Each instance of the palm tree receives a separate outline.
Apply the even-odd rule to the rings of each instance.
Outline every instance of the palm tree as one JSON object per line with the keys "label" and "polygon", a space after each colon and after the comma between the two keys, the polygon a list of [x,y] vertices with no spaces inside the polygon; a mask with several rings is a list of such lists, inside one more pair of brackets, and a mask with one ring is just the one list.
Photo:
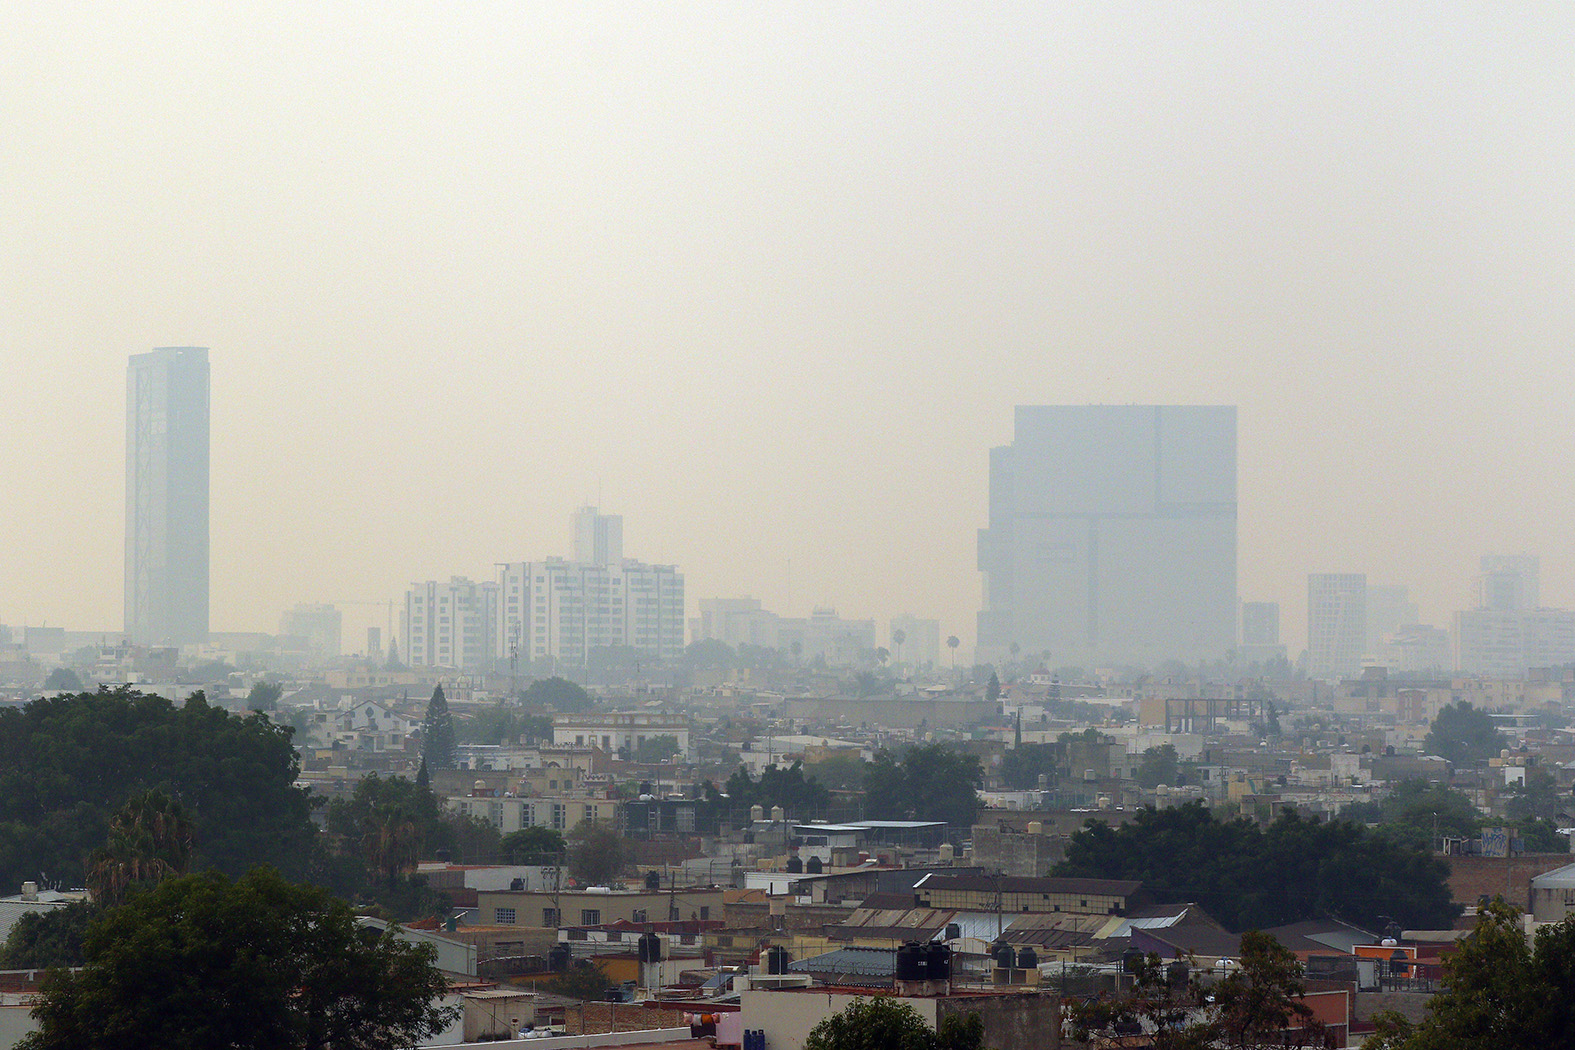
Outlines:
{"label": "palm tree", "polygon": [[897,664],[901,666],[902,660],[902,647],[906,640],[906,632],[900,628],[893,631],[891,637],[892,642],[897,652]]}
{"label": "palm tree", "polygon": [[370,870],[387,879],[390,887],[395,886],[400,873],[414,867],[419,859],[423,843],[422,831],[414,815],[401,806],[385,804],[377,807],[368,815],[363,825],[362,847]]}
{"label": "palm tree", "polygon": [[151,790],[129,799],[111,820],[106,845],[90,853],[87,862],[87,885],[95,901],[110,905],[117,904],[132,885],[158,881],[168,876],[185,874],[190,867],[193,839],[193,822],[180,804],[161,791]]}
{"label": "palm tree", "polygon": [[946,643],[951,653],[951,665],[954,672],[955,670],[955,653],[960,644],[960,639],[955,634],[947,637]]}

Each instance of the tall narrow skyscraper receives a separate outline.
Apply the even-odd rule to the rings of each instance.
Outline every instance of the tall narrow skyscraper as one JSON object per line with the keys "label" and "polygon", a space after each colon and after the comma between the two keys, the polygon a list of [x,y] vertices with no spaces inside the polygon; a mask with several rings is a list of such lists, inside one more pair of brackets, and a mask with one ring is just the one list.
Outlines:
{"label": "tall narrow skyscraper", "polygon": [[126,521],[124,627],[134,644],[181,645],[205,641],[209,631],[209,401],[210,379],[207,348],[167,347],[130,357],[127,376]]}

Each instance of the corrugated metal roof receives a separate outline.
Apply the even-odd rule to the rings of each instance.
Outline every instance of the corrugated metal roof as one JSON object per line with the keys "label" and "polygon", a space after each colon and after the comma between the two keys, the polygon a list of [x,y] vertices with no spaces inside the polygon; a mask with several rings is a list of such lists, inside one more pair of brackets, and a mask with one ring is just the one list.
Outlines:
{"label": "corrugated metal roof", "polygon": [[1531,878],[1532,889],[1566,889],[1575,888],[1575,864],[1570,864]]}
{"label": "corrugated metal roof", "polygon": [[1109,880],[1074,878],[1033,878],[1009,876],[997,878],[988,876],[953,876],[931,873],[915,884],[915,890],[940,890],[958,892],[1083,894],[1127,897],[1139,892],[1142,883],[1134,880]]}

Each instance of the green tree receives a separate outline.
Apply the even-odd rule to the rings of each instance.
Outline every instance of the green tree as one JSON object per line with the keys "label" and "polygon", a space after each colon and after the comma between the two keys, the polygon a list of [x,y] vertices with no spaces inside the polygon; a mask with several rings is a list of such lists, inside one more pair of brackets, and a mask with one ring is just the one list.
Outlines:
{"label": "green tree", "polygon": [[910,1005],[890,997],[857,998],[843,1010],[824,1019],[812,1029],[804,1044],[804,1050],[936,1050],[936,1034]]}
{"label": "green tree", "polygon": [[60,967],[81,967],[86,961],[84,943],[87,929],[101,909],[89,902],[74,902],[42,911],[23,914],[14,923],[0,952],[0,969],[46,969]]}
{"label": "green tree", "polygon": [[595,698],[581,686],[557,676],[534,681],[521,693],[521,703],[533,709],[549,709],[562,713],[583,713],[595,706]]}
{"label": "green tree", "polygon": [[1031,790],[1039,786],[1039,776],[1045,776],[1047,785],[1054,785],[1059,779],[1065,764],[1065,748],[1057,744],[1026,744],[1006,750],[1001,767],[1001,777],[1007,787],[1018,790]]}
{"label": "green tree", "polygon": [[859,791],[863,787],[865,763],[857,752],[849,750],[829,753],[813,762],[805,765],[807,778],[835,791]]}
{"label": "green tree", "polygon": [[943,821],[958,827],[971,826],[979,808],[977,789],[982,784],[983,774],[978,759],[937,743],[912,747],[898,760],[888,751],[880,751],[866,770],[866,812],[873,819]]}
{"label": "green tree", "polygon": [[1140,961],[1132,991],[1080,1002],[1070,1009],[1070,1032],[1077,1040],[1114,1039],[1134,1026],[1146,1033],[1145,1045],[1161,1050],[1201,1050],[1324,1045],[1324,1031],[1304,1001],[1303,968],[1292,953],[1267,934],[1251,931],[1242,934],[1238,966],[1219,978],[1192,973],[1184,984],[1174,984],[1167,968],[1156,954]]}
{"label": "green tree", "polygon": [[87,883],[95,901],[107,905],[117,905],[129,887],[187,873],[193,850],[193,829],[190,817],[180,804],[162,792],[153,790],[138,795],[129,800],[111,820],[106,845],[90,855],[88,860]]}
{"label": "green tree", "polygon": [[1397,840],[1421,849],[1434,849],[1434,838],[1441,836],[1467,838],[1476,834],[1482,823],[1481,815],[1467,796],[1446,786],[1412,778],[1400,783],[1381,803],[1378,818],[1385,834]]}
{"label": "green tree", "polygon": [[111,816],[132,796],[156,788],[179,802],[194,824],[192,868],[213,867],[236,875],[256,863],[269,863],[295,878],[305,875],[316,837],[308,792],[293,785],[300,771],[289,727],[276,725],[260,715],[238,717],[208,704],[200,691],[179,706],[163,698],[124,688],[36,700],[20,708],[0,708],[0,886],[47,876],[61,883],[83,885],[87,854],[106,843]]}
{"label": "green tree", "polygon": [[594,821],[581,821],[566,837],[569,870],[582,882],[591,885],[605,885],[623,871],[626,858],[623,840],[613,828],[603,823]]}
{"label": "green tree", "polygon": [[768,811],[779,805],[791,819],[808,819],[826,811],[830,803],[830,793],[819,781],[805,775],[803,761],[796,761],[785,770],[775,765],[766,767],[757,781],[742,766],[730,777],[725,786],[731,811],[737,816],[746,813],[753,805],[760,804]]}
{"label": "green tree", "polygon": [[566,843],[561,833],[554,829],[533,826],[503,835],[500,844],[500,853],[510,864],[558,864],[566,851]]}
{"label": "green tree", "polygon": [[1424,742],[1424,746],[1430,753],[1438,755],[1453,765],[1466,765],[1479,763],[1496,756],[1507,746],[1507,740],[1487,713],[1476,709],[1468,702],[1463,701],[1458,704],[1447,705],[1440,710]]}
{"label": "green tree", "polygon": [[1143,752],[1142,761],[1134,777],[1140,786],[1151,789],[1161,784],[1172,785],[1176,783],[1179,770],[1177,753],[1173,745],[1167,743],[1158,747],[1150,747]]}
{"label": "green tree", "polygon": [[729,669],[737,663],[737,654],[727,643],[717,639],[702,639],[691,643],[684,651],[682,661],[685,666],[691,669]]}
{"label": "green tree", "polygon": [[1349,822],[1308,820],[1288,812],[1264,829],[1246,819],[1217,820],[1200,802],[1160,811],[1149,808],[1139,811],[1131,822],[1117,829],[1092,819],[1070,839],[1066,860],[1053,871],[1058,876],[1139,880],[1161,903],[1195,902],[1233,931],[1262,928],[1319,918],[1336,918],[1369,928],[1382,928],[1381,916],[1393,916],[1408,928],[1447,928],[1459,911],[1446,884],[1447,866],[1431,854]]}
{"label": "green tree", "polygon": [[600,964],[587,960],[578,960],[545,984],[546,990],[569,999],[585,1001],[600,1001],[605,999],[607,991],[613,982]]}
{"label": "green tree", "polygon": [[277,709],[278,704],[283,694],[283,688],[279,683],[259,680],[250,689],[246,702],[246,708],[251,711],[271,712]]}
{"label": "green tree", "polygon": [[664,734],[646,738],[637,744],[635,751],[635,760],[642,763],[660,763],[681,753],[677,738],[672,735]]}
{"label": "green tree", "polygon": [[429,701],[422,725],[422,759],[430,771],[456,768],[458,764],[456,739],[454,725],[442,687],[438,685]]}
{"label": "green tree", "polygon": [[188,1050],[218,1047],[302,1050],[389,1050],[414,1045],[446,1027],[456,1013],[437,1004],[448,983],[433,965],[434,951],[361,926],[349,908],[320,889],[290,884],[270,870],[258,868],[236,882],[216,872],[168,880],[94,919],[85,936],[85,967],[79,971],[53,970],[44,982],[34,1014],[41,1028],[18,1045],[26,1050],[94,1050],[135,1046]]}
{"label": "green tree", "polygon": [[1002,687],[998,675],[992,670],[986,686],[986,698],[988,702],[993,704],[999,701],[1002,694]]}
{"label": "green tree", "polygon": [[1558,793],[1554,776],[1541,766],[1534,766],[1527,770],[1523,783],[1511,788],[1505,810],[1510,819],[1518,822],[1531,820],[1556,821],[1568,808]]}
{"label": "green tree", "polygon": [[75,670],[65,667],[56,667],[46,678],[43,684],[44,691],[75,692],[81,692],[84,686],[79,676]]}
{"label": "green tree", "polygon": [[1395,1013],[1377,1015],[1378,1033],[1364,1044],[1365,1050],[1497,1050],[1504,1047],[1575,1048],[1575,1005],[1568,992],[1575,984],[1575,923],[1566,922],[1540,927],[1530,945],[1521,927],[1520,912],[1499,897],[1482,907],[1475,927],[1444,962],[1444,988],[1429,1000],[1426,1017],[1415,1023]]}

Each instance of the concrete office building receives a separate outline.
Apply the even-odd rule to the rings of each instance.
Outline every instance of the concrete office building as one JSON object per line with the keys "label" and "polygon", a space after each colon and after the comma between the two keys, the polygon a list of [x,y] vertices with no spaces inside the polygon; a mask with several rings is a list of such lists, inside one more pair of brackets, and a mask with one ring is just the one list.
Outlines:
{"label": "concrete office building", "polygon": [[1540,608],[1539,558],[1535,555],[1490,555],[1482,557],[1476,585],[1477,608],[1456,613],[1454,627],[1458,670],[1498,678],[1521,678],[1532,668],[1557,667],[1575,662],[1575,611]]}
{"label": "concrete office building", "polygon": [[575,561],[586,564],[608,567],[621,565],[623,561],[623,521],[621,515],[608,515],[599,513],[599,507],[585,506],[577,510],[572,519]]}
{"label": "concrete office building", "polygon": [[1280,642],[1280,608],[1277,602],[1262,601],[1242,602],[1241,609],[1241,642],[1237,656],[1237,665],[1244,667],[1264,664],[1270,660],[1286,657],[1286,647]]}
{"label": "concrete office building", "polygon": [[210,560],[209,505],[210,444],[209,425],[210,374],[207,348],[168,347],[130,356],[127,375],[124,631],[138,645],[190,645],[206,641],[209,631],[209,582]]}
{"label": "concrete office building", "polygon": [[989,524],[978,536],[979,567],[984,575],[984,606],[978,617],[978,659],[994,663],[1006,659],[1014,641],[1023,653],[1050,651],[1052,664],[1134,664],[1152,667],[1172,658],[1190,662],[1223,658],[1237,643],[1237,412],[1233,406],[1017,406],[1013,444],[991,450]]}
{"label": "concrete office building", "polygon": [[1309,574],[1308,579],[1308,652],[1307,673],[1314,678],[1330,679],[1354,675],[1361,670],[1366,650],[1368,589],[1365,573]]}
{"label": "concrete office building", "polygon": [[321,603],[297,604],[297,606],[281,615],[279,632],[282,637],[300,639],[311,653],[320,658],[330,659],[339,657],[341,651],[342,615],[337,606]]}

